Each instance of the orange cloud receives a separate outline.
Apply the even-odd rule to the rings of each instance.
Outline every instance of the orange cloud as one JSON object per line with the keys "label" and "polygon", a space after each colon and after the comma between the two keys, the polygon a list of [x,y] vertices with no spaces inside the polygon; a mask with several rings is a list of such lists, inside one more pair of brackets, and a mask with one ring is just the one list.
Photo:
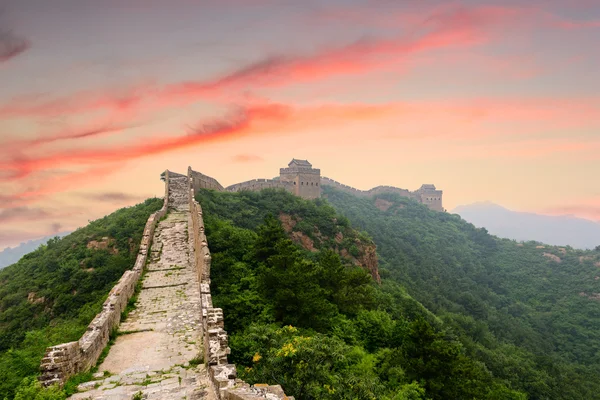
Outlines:
{"label": "orange cloud", "polygon": [[[578,203],[573,203],[549,208],[544,211],[548,213],[554,215],[575,215],[584,218],[595,220],[600,222],[600,198],[590,198],[582,201]],[[600,239],[598,243],[600,246]]]}
{"label": "orange cloud", "polygon": [[261,157],[257,155],[249,154],[239,154],[235,156],[231,159],[235,162],[242,163],[247,163],[264,161],[265,160]]}
{"label": "orange cloud", "polygon": [[[234,139],[246,135],[254,134],[291,132],[316,128],[335,127],[365,121],[369,122],[391,120],[404,122],[419,121],[450,124],[445,128],[429,132],[427,137],[470,138],[508,133],[514,135],[523,134],[524,130],[512,128],[508,130],[484,125],[480,127],[473,123],[505,123],[509,122],[532,123],[535,128],[549,128],[600,125],[600,99],[571,100],[533,99],[474,99],[476,100],[429,101],[406,103],[399,102],[380,104],[333,104],[298,106],[274,103],[257,103],[234,111],[231,115],[204,123],[194,128],[190,134],[179,136],[155,136],[115,147],[59,151],[38,156],[7,156],[5,161],[0,161],[0,168],[15,177],[22,178],[33,172],[63,166],[83,166],[114,162],[173,151],[202,143]],[[410,133],[396,129],[397,133],[405,136]],[[4,176],[5,181],[11,178]]]}

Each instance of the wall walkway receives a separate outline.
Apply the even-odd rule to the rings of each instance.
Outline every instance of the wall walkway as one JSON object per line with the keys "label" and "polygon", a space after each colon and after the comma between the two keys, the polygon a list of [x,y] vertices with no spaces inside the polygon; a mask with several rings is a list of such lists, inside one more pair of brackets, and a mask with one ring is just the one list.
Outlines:
{"label": "wall walkway", "polygon": [[[119,335],[91,381],[79,385],[80,392],[70,397],[74,400],[89,399],[129,400],[137,394],[146,399],[204,399],[209,400],[294,399],[286,396],[280,386],[259,385],[251,386],[237,379],[235,365],[229,364],[227,358],[229,351],[227,333],[224,329],[222,309],[213,308],[210,292],[210,253],[204,230],[201,207],[194,199],[194,184],[190,169],[188,176],[165,172],[166,189],[165,204],[159,213],[150,217],[134,270],[126,272],[112,291],[102,311],[92,323],[81,341],[50,347],[42,364],[42,379],[43,384],[61,383],[76,373],[88,370],[95,365],[100,354],[108,342],[110,332],[118,327]],[[138,296],[135,308],[121,324],[120,317],[143,271],[142,288]]]}

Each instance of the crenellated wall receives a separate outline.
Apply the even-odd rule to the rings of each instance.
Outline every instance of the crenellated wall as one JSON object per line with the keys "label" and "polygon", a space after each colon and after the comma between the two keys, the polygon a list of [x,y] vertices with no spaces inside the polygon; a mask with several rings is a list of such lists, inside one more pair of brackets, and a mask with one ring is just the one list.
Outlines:
{"label": "crenellated wall", "polygon": [[440,190],[436,190],[435,186],[430,184],[422,185],[417,191],[412,191],[391,186],[378,186],[366,191],[360,190],[326,177],[321,177],[321,186],[329,185],[335,187],[335,188],[357,196],[366,197],[386,193],[396,193],[401,196],[410,198],[429,207],[431,209],[437,211],[444,211],[442,204],[442,198],[443,192]]}
{"label": "crenellated wall", "polygon": [[193,172],[190,167],[188,171],[189,185],[189,208],[191,213],[194,257],[200,284],[201,304],[203,327],[204,349],[204,360],[209,372],[209,376],[217,394],[221,400],[243,400],[262,399],[281,400],[285,399],[293,400],[293,397],[287,396],[279,385],[257,385],[251,386],[238,379],[235,365],[228,362],[228,356],[230,352],[227,333],[224,329],[224,318],[222,309],[213,307],[210,286],[210,276],[211,256],[206,237],[201,205],[194,198],[196,189],[193,183]]}
{"label": "crenellated wall", "polygon": [[136,285],[144,270],[157,222],[167,213],[169,194],[169,170],[164,173],[165,183],[165,194],[163,207],[149,217],[145,226],[137,258],[133,268],[125,272],[110,292],[107,299],[103,304],[101,311],[88,326],[87,330],[78,341],[61,344],[47,348],[40,367],[41,372],[40,381],[45,386],[56,384],[62,385],[70,377],[76,374],[91,369],[96,363],[103,350],[109,342],[110,333],[118,327],[122,313],[126,307],[129,300],[134,293]]}
{"label": "crenellated wall", "polygon": [[244,190],[257,191],[269,188],[282,188],[290,192],[290,193],[294,193],[294,184],[290,182],[283,182],[279,180],[269,179],[254,179],[247,181],[232,185],[225,188],[225,191],[236,192]]}
{"label": "crenellated wall", "polygon": [[224,190],[223,186],[215,179],[196,171],[194,171],[188,166],[188,176],[191,180],[191,187],[196,191],[203,188],[207,189],[211,189],[215,190],[220,191]]}
{"label": "crenellated wall", "polygon": [[320,175],[320,169],[315,169],[305,160],[301,161],[308,167],[299,167],[289,163],[295,168],[280,168],[280,179],[255,179],[239,183],[223,188],[216,179],[195,171],[188,167],[188,175],[191,180],[191,186],[195,192],[202,188],[212,189],[222,191],[236,192],[245,190],[252,191],[258,191],[268,188],[282,188],[300,197],[312,199],[321,197],[321,189],[323,185],[328,185],[358,196],[372,196],[384,193],[396,193],[401,196],[410,198],[427,206],[431,209],[437,211],[444,211],[442,203],[443,192],[431,184],[425,184],[415,191],[389,186],[378,186],[366,191],[357,189],[334,180]]}

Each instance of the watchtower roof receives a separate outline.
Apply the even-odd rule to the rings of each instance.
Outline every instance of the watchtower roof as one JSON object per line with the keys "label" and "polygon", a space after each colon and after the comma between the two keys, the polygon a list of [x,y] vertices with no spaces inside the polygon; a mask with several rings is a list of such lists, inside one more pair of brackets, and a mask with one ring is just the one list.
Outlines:
{"label": "watchtower roof", "polygon": [[436,188],[434,184],[423,184],[421,187],[421,189],[428,190],[436,190]]}
{"label": "watchtower roof", "polygon": [[292,159],[288,165],[290,167],[294,166],[303,167],[307,167],[312,168],[312,164],[307,161],[309,160],[304,160]]}

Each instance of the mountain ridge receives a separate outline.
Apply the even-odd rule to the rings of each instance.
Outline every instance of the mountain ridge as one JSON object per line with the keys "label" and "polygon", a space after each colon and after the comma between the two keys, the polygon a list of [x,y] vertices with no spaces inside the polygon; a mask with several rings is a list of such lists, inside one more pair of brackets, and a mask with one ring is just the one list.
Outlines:
{"label": "mountain ridge", "polygon": [[485,201],[455,207],[451,213],[460,215],[465,220],[480,228],[484,228],[492,234],[497,236],[520,241],[536,241],[550,245],[567,246],[584,249],[593,249],[600,244],[600,223],[595,221],[569,215],[559,215],[555,216],[511,210],[493,202]]}
{"label": "mountain ridge", "polygon": [[0,252],[0,269],[1,269],[18,262],[21,257],[37,249],[41,245],[46,244],[51,239],[55,237],[61,238],[71,233],[70,231],[65,231],[50,235],[20,243],[14,247],[7,247]]}

